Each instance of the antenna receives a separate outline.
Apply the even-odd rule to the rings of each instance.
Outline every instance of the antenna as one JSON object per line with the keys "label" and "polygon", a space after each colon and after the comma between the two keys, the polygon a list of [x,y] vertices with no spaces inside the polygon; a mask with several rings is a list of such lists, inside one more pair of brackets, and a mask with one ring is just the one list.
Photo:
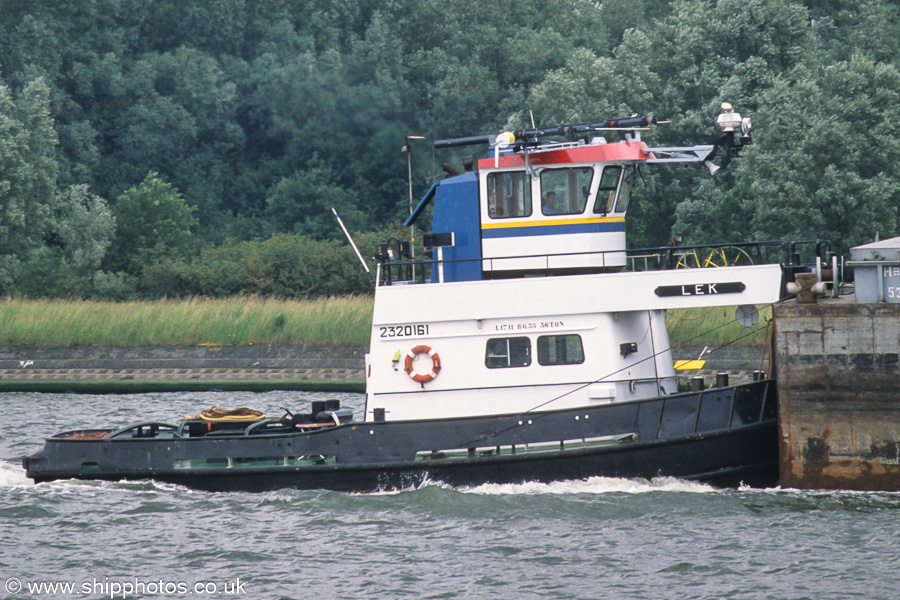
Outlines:
{"label": "antenna", "polygon": [[332,211],[349,242],[359,259],[369,277],[370,281],[374,282],[370,270],[353,240],[334,207],[332,207]]}

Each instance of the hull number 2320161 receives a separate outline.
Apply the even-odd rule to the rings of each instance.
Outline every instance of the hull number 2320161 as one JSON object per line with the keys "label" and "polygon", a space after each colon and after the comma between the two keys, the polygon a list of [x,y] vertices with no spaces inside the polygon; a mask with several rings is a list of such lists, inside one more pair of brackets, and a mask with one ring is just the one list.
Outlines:
{"label": "hull number 2320161", "polygon": [[379,327],[379,338],[386,338],[409,337],[429,335],[429,324],[411,324],[409,325],[385,326]]}

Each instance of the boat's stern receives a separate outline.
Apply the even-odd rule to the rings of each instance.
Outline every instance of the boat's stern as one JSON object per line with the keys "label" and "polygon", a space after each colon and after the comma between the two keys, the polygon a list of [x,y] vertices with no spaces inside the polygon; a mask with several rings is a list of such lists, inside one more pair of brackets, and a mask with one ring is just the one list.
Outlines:
{"label": "boat's stern", "polygon": [[26,472],[27,477],[34,480],[37,483],[45,480],[40,478],[40,473],[45,467],[48,461],[43,450],[32,455],[24,457],[22,460],[22,465]]}
{"label": "boat's stern", "polygon": [[93,478],[100,468],[103,439],[112,431],[107,429],[93,429],[61,433],[46,439],[44,447],[36,453],[23,458],[22,463],[27,477],[38,483],[60,479],[79,478]]}

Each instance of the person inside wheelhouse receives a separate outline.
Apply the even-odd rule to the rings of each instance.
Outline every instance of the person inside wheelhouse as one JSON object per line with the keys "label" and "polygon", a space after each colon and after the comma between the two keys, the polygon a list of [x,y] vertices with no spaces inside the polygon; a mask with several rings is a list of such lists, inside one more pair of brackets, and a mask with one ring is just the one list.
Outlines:
{"label": "person inside wheelhouse", "polygon": [[542,213],[546,216],[579,214],[583,212],[588,198],[594,171],[593,167],[577,167],[575,168],[543,169],[540,173],[540,182],[543,201],[542,206]]}
{"label": "person inside wheelhouse", "polygon": [[550,191],[546,193],[542,207],[542,213],[545,215],[553,215],[560,214],[558,209],[555,207],[556,195],[555,191]]}

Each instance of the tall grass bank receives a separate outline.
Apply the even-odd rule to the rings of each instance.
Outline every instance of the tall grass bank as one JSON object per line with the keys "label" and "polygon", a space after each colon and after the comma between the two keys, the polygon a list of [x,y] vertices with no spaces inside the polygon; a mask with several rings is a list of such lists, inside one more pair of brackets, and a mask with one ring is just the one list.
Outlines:
{"label": "tall grass bank", "polygon": [[310,344],[368,346],[372,317],[372,301],[371,297],[352,296],[298,301],[251,297],[212,299],[163,300],[148,302],[112,302],[8,299],[0,304],[0,346],[118,346],[123,347],[173,345],[177,346],[266,344],[271,345],[297,345]]}
{"label": "tall grass bank", "polygon": [[[371,330],[373,299],[365,295],[304,300],[287,300],[253,297],[122,302],[7,299],[0,303],[0,346],[115,346],[126,347],[172,345],[178,346],[225,345],[235,346],[256,344],[283,345],[317,344],[367,347]],[[771,308],[761,309],[759,322],[748,330],[734,322],[733,308],[671,310],[667,319],[672,346],[692,346],[701,336],[719,345],[760,345],[764,343],[766,323],[771,319]]]}
{"label": "tall grass bank", "polygon": [[106,392],[114,393],[183,390],[311,390],[362,391],[364,387],[364,360],[372,319],[372,299],[367,297],[355,296],[298,301],[243,297],[224,300],[198,299],[119,303],[90,301],[39,301],[8,299],[0,304],[0,390]]}

